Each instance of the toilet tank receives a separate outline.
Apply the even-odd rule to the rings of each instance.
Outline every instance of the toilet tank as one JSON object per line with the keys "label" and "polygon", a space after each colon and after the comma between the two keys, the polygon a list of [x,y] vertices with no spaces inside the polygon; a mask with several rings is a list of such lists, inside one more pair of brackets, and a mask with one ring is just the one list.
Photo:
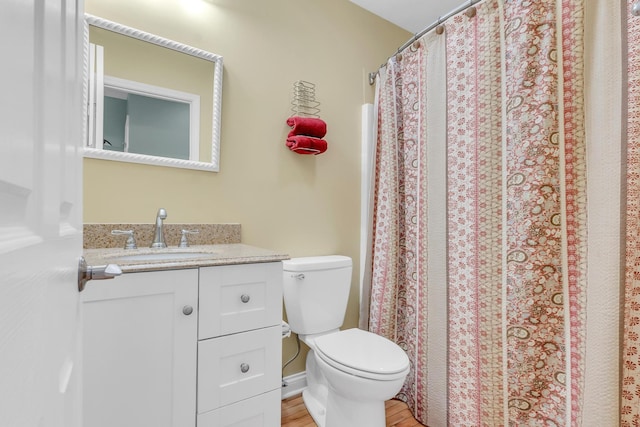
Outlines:
{"label": "toilet tank", "polygon": [[344,321],[351,283],[352,269],[352,259],[345,256],[333,255],[326,256],[294,258],[283,261],[283,295],[288,322],[293,332],[303,335],[315,334],[329,331],[340,327]]}

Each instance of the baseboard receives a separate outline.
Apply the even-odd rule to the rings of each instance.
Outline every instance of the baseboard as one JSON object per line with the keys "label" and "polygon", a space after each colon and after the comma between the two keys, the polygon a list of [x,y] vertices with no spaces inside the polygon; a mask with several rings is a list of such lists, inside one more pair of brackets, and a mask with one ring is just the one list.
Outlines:
{"label": "baseboard", "polygon": [[286,386],[283,385],[282,389],[282,399],[285,399],[302,393],[302,392],[306,387],[306,372],[304,371],[283,378],[283,381]]}

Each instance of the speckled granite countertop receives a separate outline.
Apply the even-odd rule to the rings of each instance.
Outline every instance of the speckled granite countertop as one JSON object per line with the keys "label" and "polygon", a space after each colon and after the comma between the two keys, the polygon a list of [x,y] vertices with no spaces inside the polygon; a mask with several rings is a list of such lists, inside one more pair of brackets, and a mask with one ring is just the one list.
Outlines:
{"label": "speckled granite countertop", "polygon": [[[289,259],[289,255],[279,252],[237,243],[232,244],[194,245],[187,248],[170,247],[165,249],[158,249],[142,248],[131,250],[126,250],[119,248],[85,249],[84,254],[87,264],[95,266],[109,264],[118,264],[124,273],[133,272],[184,269],[222,265],[271,262]],[[147,255],[150,254],[168,254],[163,259],[151,260],[124,260],[120,258],[135,255]],[[181,259],[172,259],[169,254],[174,253]],[[195,258],[190,258],[184,253],[193,253]]]}
{"label": "speckled granite countertop", "polygon": [[[83,229],[83,249],[118,248],[123,248],[127,236],[115,236],[111,234],[111,230],[134,230],[135,239],[139,247],[148,246],[153,241],[155,224],[111,223],[107,224],[93,223],[85,223]],[[181,230],[199,230],[199,234],[189,234],[189,241],[191,245],[230,244],[241,243],[241,224],[228,223],[224,224],[180,224],[164,223],[164,235],[168,246],[176,246],[180,243]]]}

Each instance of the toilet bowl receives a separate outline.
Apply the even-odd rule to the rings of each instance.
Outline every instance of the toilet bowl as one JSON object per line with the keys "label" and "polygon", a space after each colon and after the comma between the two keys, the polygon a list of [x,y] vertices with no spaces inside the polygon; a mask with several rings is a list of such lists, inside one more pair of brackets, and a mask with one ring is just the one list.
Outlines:
{"label": "toilet bowl", "polygon": [[351,279],[351,258],[339,256],[296,258],[283,262],[285,308],[291,328],[310,349],[307,355],[306,365],[307,387],[303,392],[303,400],[318,427],[352,427],[356,426],[385,427],[385,401],[395,396],[400,390],[409,371],[409,360],[405,352],[398,345],[387,339],[373,333],[357,329],[338,330],[344,319]]}

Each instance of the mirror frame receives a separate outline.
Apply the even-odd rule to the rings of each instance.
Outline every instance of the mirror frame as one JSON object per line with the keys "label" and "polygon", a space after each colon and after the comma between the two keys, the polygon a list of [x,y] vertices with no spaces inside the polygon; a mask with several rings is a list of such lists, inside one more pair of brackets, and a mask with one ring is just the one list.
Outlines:
{"label": "mirror frame", "polygon": [[[222,56],[152,34],[85,13],[84,26],[84,89],[85,127],[84,132],[85,138],[84,157],[180,168],[219,172],[219,166],[221,113],[223,62]],[[214,66],[213,81],[213,118],[212,123],[211,162],[176,159],[133,153],[127,153],[93,148],[86,145],[88,122],[89,61],[89,29],[90,25],[137,39],[193,56],[212,62]]]}

